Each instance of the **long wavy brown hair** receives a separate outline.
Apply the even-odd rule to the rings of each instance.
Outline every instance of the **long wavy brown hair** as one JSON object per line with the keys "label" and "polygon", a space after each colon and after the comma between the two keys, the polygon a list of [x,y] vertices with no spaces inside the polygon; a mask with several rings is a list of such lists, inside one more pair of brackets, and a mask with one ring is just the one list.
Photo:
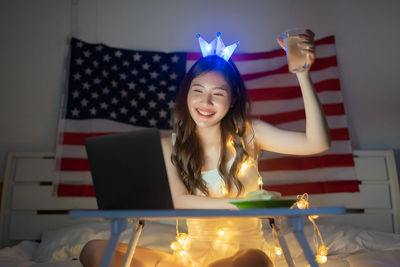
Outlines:
{"label": "long wavy brown hair", "polygon": [[[203,180],[201,174],[201,170],[204,163],[204,154],[198,137],[196,133],[196,125],[189,112],[187,104],[187,98],[191,83],[194,78],[202,74],[213,71],[221,73],[230,87],[232,99],[231,100],[231,107],[226,115],[221,121],[221,144],[220,159],[218,165],[218,169],[219,173],[224,180],[228,191],[231,192],[233,185],[237,188],[238,196],[243,190],[243,185],[240,181],[237,176],[241,162],[249,157],[249,155],[244,146],[244,136],[250,127],[250,105],[248,93],[240,74],[237,68],[231,60],[228,62],[217,56],[209,56],[200,59],[193,65],[184,78],[179,90],[175,106],[175,110],[173,116],[173,130],[176,135],[175,143],[172,152],[171,159],[181,176],[181,178],[190,194],[194,194],[197,189],[205,195],[209,195],[207,186]],[[236,152],[233,163],[229,171],[227,169],[228,155],[226,145],[230,139]]]}

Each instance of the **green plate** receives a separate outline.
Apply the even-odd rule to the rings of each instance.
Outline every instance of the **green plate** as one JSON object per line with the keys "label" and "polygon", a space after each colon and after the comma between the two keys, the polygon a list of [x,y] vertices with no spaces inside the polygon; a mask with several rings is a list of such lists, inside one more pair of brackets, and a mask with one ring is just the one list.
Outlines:
{"label": "green plate", "polygon": [[292,199],[277,199],[273,200],[237,200],[229,201],[229,203],[236,205],[239,209],[243,209],[262,208],[275,208],[290,207],[298,200]]}

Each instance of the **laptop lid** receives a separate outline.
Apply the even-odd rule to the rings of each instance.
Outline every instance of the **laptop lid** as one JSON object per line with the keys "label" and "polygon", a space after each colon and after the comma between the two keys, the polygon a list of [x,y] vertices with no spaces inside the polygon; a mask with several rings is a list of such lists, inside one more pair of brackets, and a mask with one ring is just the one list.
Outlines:
{"label": "laptop lid", "polygon": [[86,138],[85,143],[95,191],[98,209],[173,209],[173,204],[171,195],[165,166],[160,137],[159,130],[154,128],[147,128],[129,132]]}

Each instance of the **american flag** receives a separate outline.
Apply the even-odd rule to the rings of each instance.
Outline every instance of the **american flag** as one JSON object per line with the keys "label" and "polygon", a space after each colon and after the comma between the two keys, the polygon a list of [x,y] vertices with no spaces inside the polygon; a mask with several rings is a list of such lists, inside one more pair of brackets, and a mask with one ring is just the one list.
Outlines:
{"label": "american flag", "polygon": [[[133,130],[139,127],[156,127],[169,135],[171,111],[174,107],[174,100],[180,83],[186,71],[201,57],[201,53],[169,53],[131,50],[115,48],[102,44],[90,44],[72,37],[70,45],[62,116],[59,122],[56,155],[57,164],[54,185],[58,196],[94,196],[91,176],[83,139],[89,137]],[[311,193],[350,192],[358,191],[358,185],[355,179],[354,164],[342,98],[333,35],[316,41],[316,60],[311,70],[312,79],[326,115],[332,140],[332,149],[320,154],[311,156],[290,156],[267,152],[263,153],[258,164],[267,190],[281,191],[285,195],[293,195],[306,192]],[[281,48],[268,52],[237,54],[232,57],[240,72],[250,93],[253,116],[285,129],[301,131],[305,131],[305,113],[300,88],[295,75],[289,73],[285,53]]]}

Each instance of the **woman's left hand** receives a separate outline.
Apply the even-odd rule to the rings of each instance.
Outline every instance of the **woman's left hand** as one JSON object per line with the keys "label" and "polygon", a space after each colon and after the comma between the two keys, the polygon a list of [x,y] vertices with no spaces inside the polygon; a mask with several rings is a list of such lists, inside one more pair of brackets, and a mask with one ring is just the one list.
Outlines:
{"label": "woman's left hand", "polygon": [[[310,69],[311,65],[314,63],[315,59],[315,47],[314,38],[315,34],[310,30],[306,28],[306,32],[304,34],[300,34],[299,37],[301,38],[301,42],[298,43],[298,46],[301,47],[301,52],[305,54],[306,54],[307,62],[307,69]],[[277,39],[278,44],[286,51],[284,42],[282,37],[280,35]]]}

